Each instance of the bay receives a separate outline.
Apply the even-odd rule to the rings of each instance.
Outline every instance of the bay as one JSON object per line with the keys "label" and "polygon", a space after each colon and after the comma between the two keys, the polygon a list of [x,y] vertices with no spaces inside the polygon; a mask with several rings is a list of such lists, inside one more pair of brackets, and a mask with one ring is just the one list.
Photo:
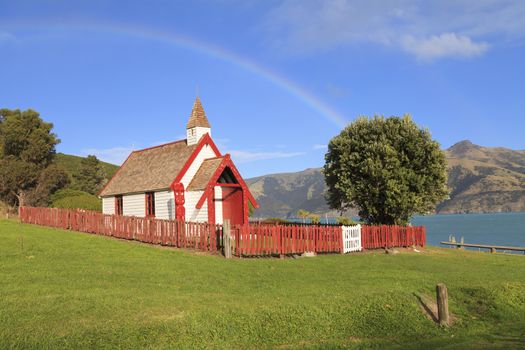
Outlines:
{"label": "bay", "polygon": [[525,212],[517,213],[468,214],[454,214],[422,216],[417,216],[411,221],[414,226],[424,225],[426,228],[428,245],[444,247],[439,243],[442,241],[448,241],[450,235],[454,235],[458,242],[463,236],[466,243],[513,246],[525,247]]}

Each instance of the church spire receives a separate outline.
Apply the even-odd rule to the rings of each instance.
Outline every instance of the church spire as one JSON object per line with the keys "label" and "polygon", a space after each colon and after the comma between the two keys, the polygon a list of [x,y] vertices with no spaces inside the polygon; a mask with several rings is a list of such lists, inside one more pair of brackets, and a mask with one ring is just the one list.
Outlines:
{"label": "church spire", "polygon": [[199,97],[197,96],[195,100],[191,114],[189,120],[187,124],[187,145],[193,145],[198,143],[202,136],[206,134],[211,134],[211,127],[207,118],[201,102]]}
{"label": "church spire", "polygon": [[187,124],[187,129],[198,127],[211,128],[199,97],[197,96],[195,100],[191,114],[189,120]]}

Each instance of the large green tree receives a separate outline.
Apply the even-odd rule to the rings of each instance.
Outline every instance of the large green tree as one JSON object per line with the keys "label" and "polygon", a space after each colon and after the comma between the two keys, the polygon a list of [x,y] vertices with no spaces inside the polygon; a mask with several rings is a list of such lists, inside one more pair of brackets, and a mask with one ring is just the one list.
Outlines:
{"label": "large green tree", "polygon": [[48,169],[55,154],[55,147],[60,141],[52,131],[53,125],[42,120],[38,112],[30,109],[25,111],[18,110],[0,109],[0,199],[11,205],[37,204],[41,202],[42,198],[49,195],[48,190],[52,192],[66,183],[64,171],[56,168]]}
{"label": "large green tree", "polygon": [[92,194],[97,194],[105,183],[106,175],[97,157],[93,155],[88,155],[87,157],[82,159],[78,171],[73,174],[76,183],[75,188],[82,191]]}
{"label": "large green tree", "polygon": [[25,200],[28,205],[37,206],[48,206],[52,203],[51,196],[57,191],[67,186],[70,182],[69,176],[65,170],[55,164],[51,164],[46,168],[41,171],[38,177],[36,186],[28,191],[27,192]]}
{"label": "large green tree", "polygon": [[373,118],[360,117],[330,141],[325,159],[324,173],[327,186],[327,200],[330,207],[342,211],[352,208],[358,208],[360,217],[367,223],[376,224],[390,224],[407,225],[414,214],[425,214],[434,210],[436,205],[447,197],[448,191],[446,184],[446,164],[445,155],[438,142],[433,140],[428,130],[419,128],[408,115],[401,117],[386,117],[377,116]]}

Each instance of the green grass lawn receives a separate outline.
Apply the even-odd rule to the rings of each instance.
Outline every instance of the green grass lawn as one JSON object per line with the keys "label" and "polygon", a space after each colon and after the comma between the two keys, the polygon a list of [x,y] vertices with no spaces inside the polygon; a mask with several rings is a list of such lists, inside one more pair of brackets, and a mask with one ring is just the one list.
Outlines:
{"label": "green grass lawn", "polygon": [[[373,254],[328,255],[301,259],[240,259],[226,260],[222,257],[140,244],[86,234],[44,228],[0,220],[0,348],[283,348],[447,348],[451,349],[474,348],[525,348],[525,257],[429,248],[422,253],[406,252],[397,255]],[[437,282],[447,283],[451,310],[457,319],[455,325],[448,329],[440,328],[422,313],[415,294],[422,293],[434,296]]]}

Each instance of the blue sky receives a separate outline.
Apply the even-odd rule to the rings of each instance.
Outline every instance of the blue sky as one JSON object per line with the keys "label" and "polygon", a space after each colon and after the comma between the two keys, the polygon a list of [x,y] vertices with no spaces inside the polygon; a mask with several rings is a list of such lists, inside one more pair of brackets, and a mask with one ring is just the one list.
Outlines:
{"label": "blue sky", "polygon": [[119,164],[130,151],[182,138],[195,96],[198,91],[211,124],[213,136],[223,152],[229,152],[245,177],[323,166],[325,144],[347,124],[358,116],[410,114],[419,125],[427,127],[444,148],[466,138],[480,145],[525,149],[525,88],[525,2],[500,0],[454,1],[421,1],[409,0],[373,1],[315,0],[251,1],[224,0],[208,1],[118,1],[102,0],[80,1],[0,1],[0,107],[38,110],[45,120],[53,122],[61,141],[57,151],[79,155],[95,154],[101,159]]}

